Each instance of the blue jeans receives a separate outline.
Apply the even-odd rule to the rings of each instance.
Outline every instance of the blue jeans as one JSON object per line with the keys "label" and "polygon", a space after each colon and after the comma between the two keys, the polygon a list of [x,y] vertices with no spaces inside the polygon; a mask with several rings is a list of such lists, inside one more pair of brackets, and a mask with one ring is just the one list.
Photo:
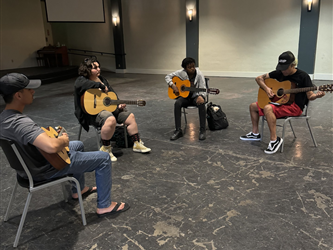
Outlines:
{"label": "blue jeans", "polygon": [[[69,151],[71,164],[59,171],[54,175],[50,178],[54,178],[69,175],[73,175],[79,182],[81,189],[85,188],[85,183],[84,172],[90,172],[95,171],[95,175],[97,191],[97,208],[108,208],[111,204],[111,198],[112,176],[111,160],[109,154],[106,152],[98,151],[88,152],[84,152],[84,144],[80,141],[70,141],[69,145],[70,153]],[[72,192],[77,193],[75,185],[73,185]]]}

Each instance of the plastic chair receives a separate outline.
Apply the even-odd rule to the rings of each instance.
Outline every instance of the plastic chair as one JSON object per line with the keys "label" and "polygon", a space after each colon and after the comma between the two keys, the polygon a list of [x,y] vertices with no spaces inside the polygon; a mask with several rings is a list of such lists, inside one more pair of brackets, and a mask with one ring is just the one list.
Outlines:
{"label": "plastic chair", "polygon": [[66,176],[55,179],[38,182],[34,181],[28,167],[33,165],[30,159],[17,143],[9,140],[0,139],[0,144],[6,156],[10,166],[18,172],[25,172],[28,179],[21,177],[17,172],[17,180],[14,187],[7,209],[4,219],[5,223],[8,219],[9,213],[11,209],[18,185],[22,187],[27,188],[29,192],[27,198],[20,222],[15,239],[13,246],[17,247],[19,240],[23,227],[33,193],[36,191],[58,184],[62,184],[62,189],[65,201],[68,202],[64,183],[70,181],[74,182],[77,188],[82,220],[83,225],[86,225],[86,220],[84,208],[82,200],[81,190],[79,182],[75,178],[70,176]]}
{"label": "plastic chair", "polygon": [[[182,107],[182,112],[184,115],[185,124],[184,133],[184,135],[187,127],[187,124],[186,109],[196,109],[199,107],[195,106],[190,106],[186,107]],[[205,78],[205,82],[207,90],[209,87],[209,78]],[[209,94],[207,94],[206,97],[206,99],[204,104],[206,105],[209,101]]]}
{"label": "plastic chair", "polygon": [[[292,125],[291,120],[300,120],[305,119],[306,122],[312,139],[315,147],[317,147],[317,144],[315,139],[311,128],[308,120],[311,118],[308,114],[309,106],[309,102],[304,108],[303,112],[301,116],[293,117],[284,117],[276,119],[278,120],[284,120],[283,125],[278,125],[276,126],[283,127],[282,136],[283,141],[281,147],[280,151],[281,153],[283,152],[284,144],[285,128],[288,121],[289,123],[294,136],[294,138],[296,138],[296,134],[295,133]],[[264,126],[266,119],[263,115],[262,118],[261,134],[261,142],[263,138]]]}
{"label": "plastic chair", "polygon": [[[100,137],[101,129],[102,128],[91,125],[89,126],[92,127],[93,127],[95,132],[96,137],[97,151],[99,151],[101,146],[101,139]],[[127,130],[127,125],[122,124],[118,124],[115,126],[119,127],[123,127],[124,131],[124,133],[125,147],[128,148]],[[78,136],[78,140],[80,140],[82,131],[82,125],[80,125]]]}

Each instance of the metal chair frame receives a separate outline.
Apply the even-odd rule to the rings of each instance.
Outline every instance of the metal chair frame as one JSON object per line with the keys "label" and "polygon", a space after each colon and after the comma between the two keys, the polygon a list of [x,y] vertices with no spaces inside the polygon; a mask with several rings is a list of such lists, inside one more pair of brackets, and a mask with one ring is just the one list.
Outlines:
{"label": "metal chair frame", "polygon": [[[315,147],[317,147],[318,146],[313,133],[311,127],[309,123],[309,119],[311,118],[308,114],[309,106],[309,102],[305,107],[301,116],[293,117],[284,117],[276,119],[278,120],[284,120],[283,125],[278,125],[276,126],[283,127],[282,133],[282,137],[281,137],[283,140],[280,151],[282,154],[284,147],[284,143],[285,143],[284,139],[285,133],[285,129],[287,122],[289,122],[292,132],[293,132],[294,138],[296,138],[296,134],[295,133],[292,125],[291,120],[296,120],[305,119],[310,133],[312,139]],[[261,140],[262,142],[264,132],[264,128],[265,120],[266,120],[265,116],[262,116],[262,120],[261,133]]]}
{"label": "metal chair frame", "polygon": [[78,192],[78,196],[81,212],[82,222],[84,226],[87,224],[86,221],[85,212],[82,200],[81,189],[80,185],[76,178],[70,176],[66,176],[52,180],[48,180],[40,182],[35,182],[33,179],[28,167],[31,163],[27,158],[22,150],[15,142],[3,139],[1,139],[0,142],[3,150],[11,167],[16,170],[24,170],[28,178],[28,180],[21,177],[17,174],[17,178],[4,218],[5,223],[8,219],[17,189],[18,185],[28,189],[29,192],[27,198],[20,222],[14,242],[13,247],[17,247],[19,240],[24,224],[25,220],[33,193],[42,189],[59,184],[62,184],[62,189],[64,197],[65,202],[68,202],[68,199],[64,183],[70,181],[75,183]]}

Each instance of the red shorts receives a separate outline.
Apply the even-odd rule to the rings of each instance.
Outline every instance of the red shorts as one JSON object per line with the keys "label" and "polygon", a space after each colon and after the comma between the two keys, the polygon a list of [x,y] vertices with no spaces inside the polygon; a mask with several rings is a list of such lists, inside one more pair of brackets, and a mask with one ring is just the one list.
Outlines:
{"label": "red shorts", "polygon": [[[293,103],[289,105],[280,105],[268,104],[271,105],[273,109],[273,113],[275,114],[276,118],[279,118],[289,116],[299,116],[301,115],[303,111],[300,108],[296,103]],[[263,109],[262,109],[258,106],[258,102],[256,102],[259,112],[259,116],[264,116],[264,114]]]}

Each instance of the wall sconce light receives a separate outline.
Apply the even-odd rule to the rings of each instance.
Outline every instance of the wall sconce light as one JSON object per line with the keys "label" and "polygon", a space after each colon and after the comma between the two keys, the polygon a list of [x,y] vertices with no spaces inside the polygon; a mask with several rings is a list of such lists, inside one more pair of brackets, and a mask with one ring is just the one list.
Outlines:
{"label": "wall sconce light", "polygon": [[189,21],[191,22],[193,18],[193,9],[189,9],[188,12]]}
{"label": "wall sconce light", "polygon": [[310,12],[311,12],[313,4],[313,0],[307,0],[307,11]]}
{"label": "wall sconce light", "polygon": [[115,16],[112,18],[114,26],[117,26],[118,21],[118,17]]}

